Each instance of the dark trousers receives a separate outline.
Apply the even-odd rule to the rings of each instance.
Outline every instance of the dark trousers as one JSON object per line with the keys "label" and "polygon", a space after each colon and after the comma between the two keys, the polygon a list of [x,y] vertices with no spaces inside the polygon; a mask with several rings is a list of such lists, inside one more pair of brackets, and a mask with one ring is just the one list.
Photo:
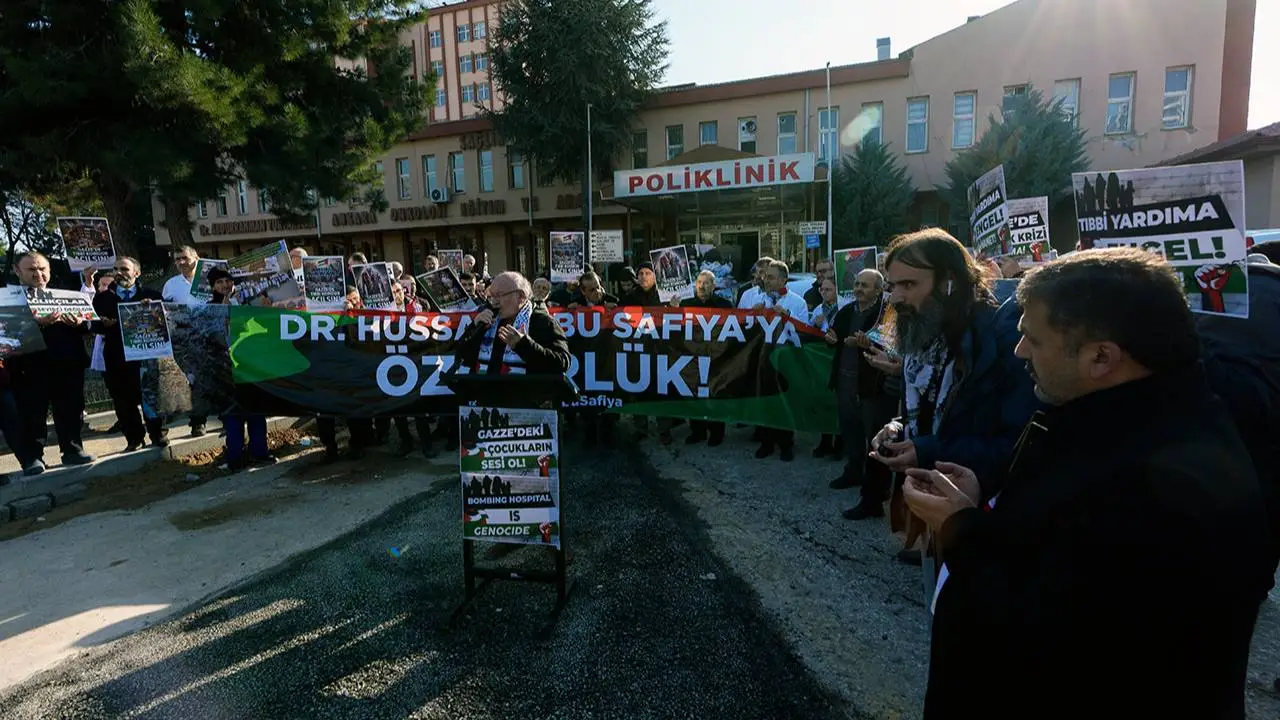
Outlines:
{"label": "dark trousers", "polygon": [[723,440],[726,428],[725,423],[721,422],[694,420],[690,420],[691,437],[700,438],[707,438]]}
{"label": "dark trousers", "polygon": [[21,467],[25,468],[37,458],[30,456],[30,444],[26,442],[23,430],[23,423],[14,394],[8,387],[0,388],[0,430],[3,434],[7,446],[12,449]]}
{"label": "dark trousers", "polygon": [[226,454],[228,462],[233,463],[239,462],[243,457],[247,425],[247,432],[250,457],[256,459],[266,458],[269,453],[267,438],[267,417],[262,415],[226,415],[221,418],[226,435]]}
{"label": "dark trousers", "polygon": [[149,434],[154,441],[162,435],[163,424],[160,418],[149,419],[145,424],[140,409],[142,399],[140,369],[138,363],[125,363],[124,365],[111,368],[105,373],[105,382],[113,403],[114,410],[122,433],[129,444],[141,444]]}
{"label": "dark trousers", "polygon": [[[431,435],[429,418],[425,416],[417,416],[413,418],[421,449],[426,450],[431,447]],[[409,429],[409,417],[398,416],[394,418],[394,423],[397,433],[402,445],[407,446],[411,444],[413,439]]]}
{"label": "dark trousers", "polygon": [[28,462],[42,458],[47,431],[47,418],[51,407],[60,449],[63,455],[84,451],[81,434],[84,405],[84,369],[78,366],[45,363],[13,363],[10,367],[11,384],[20,417],[22,442]]}
{"label": "dark trousers", "polygon": [[[856,388],[851,388],[842,382],[837,393],[837,412],[841,439],[846,461],[843,473],[844,477],[855,482],[860,481],[864,475],[864,469],[867,464],[866,436],[868,431],[864,427],[862,419],[862,404],[856,394]],[[870,431],[873,437],[875,431]]]}
{"label": "dark trousers", "polygon": [[[365,449],[373,444],[373,420],[366,419],[347,418],[345,421],[348,427],[350,435],[350,446],[354,449]],[[337,451],[336,424],[336,419],[332,417],[317,417],[317,435],[327,450]]]}
{"label": "dark trousers", "polygon": [[857,448],[861,454],[866,470],[861,488],[861,497],[864,502],[879,504],[888,499],[892,478],[892,473],[887,466],[866,457],[870,450],[870,445],[876,435],[895,415],[897,408],[897,398],[891,395],[880,393],[860,400],[860,421],[865,437],[858,439]]}
{"label": "dark trousers", "polygon": [[772,447],[789,448],[794,446],[794,431],[790,430],[783,430],[774,428],[760,427],[759,429],[762,447]]}

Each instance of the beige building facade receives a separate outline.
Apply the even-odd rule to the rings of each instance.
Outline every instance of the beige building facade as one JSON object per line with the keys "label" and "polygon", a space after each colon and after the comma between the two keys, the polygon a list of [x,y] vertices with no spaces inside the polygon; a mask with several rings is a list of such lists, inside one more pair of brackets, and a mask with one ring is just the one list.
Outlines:
{"label": "beige building facade", "polygon": [[[1057,98],[1086,135],[1091,170],[1151,166],[1246,132],[1255,0],[1196,0],[1169,12],[1169,0],[1127,0],[1121,9],[1106,0],[1020,0],[893,56],[883,39],[876,61],[830,68],[831,98],[827,99],[825,70],[660,91],[637,119],[631,152],[615,161],[620,178],[633,169],[694,166],[737,161],[758,157],[812,156],[813,182],[767,187],[728,186],[636,197],[606,181],[595,189],[594,228],[623,230],[628,250],[638,262],[651,249],[679,243],[725,246],[743,268],[760,254],[782,257],[797,271],[806,270],[824,251],[805,247],[800,222],[825,219],[826,163],[861,142],[878,139],[901,157],[920,193],[911,218],[913,226],[948,225],[949,212],[933,189],[946,183],[944,166],[956,153],[974,144],[1008,98],[1033,88]],[[241,183],[191,209],[199,253],[224,258],[279,238],[327,255],[359,251],[417,269],[425,255],[443,248],[460,248],[486,258],[489,271],[511,268],[534,275],[546,268],[549,231],[583,229],[583,199],[578,188],[544,183],[524,159],[508,152],[487,121],[473,115],[481,85],[487,86],[485,105],[501,101],[488,76],[487,44],[496,26],[497,3],[473,0],[440,8],[404,38],[415,54],[414,73],[437,74],[438,97],[430,123],[380,160],[390,210],[378,213],[325,201],[313,221],[286,226],[272,216],[257,190]],[[1056,245],[1074,244],[1070,202],[1055,214]],[[157,241],[169,242],[162,221],[157,223]]]}

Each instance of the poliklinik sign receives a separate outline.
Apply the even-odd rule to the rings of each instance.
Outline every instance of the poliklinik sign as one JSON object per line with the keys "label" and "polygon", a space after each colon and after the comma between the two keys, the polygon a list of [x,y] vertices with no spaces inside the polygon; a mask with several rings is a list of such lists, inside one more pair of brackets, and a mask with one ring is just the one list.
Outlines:
{"label": "poliklinik sign", "polygon": [[815,159],[811,152],[770,157],[762,157],[665,167],[617,171],[614,178],[614,197],[637,197],[709,190],[753,188],[813,182]]}

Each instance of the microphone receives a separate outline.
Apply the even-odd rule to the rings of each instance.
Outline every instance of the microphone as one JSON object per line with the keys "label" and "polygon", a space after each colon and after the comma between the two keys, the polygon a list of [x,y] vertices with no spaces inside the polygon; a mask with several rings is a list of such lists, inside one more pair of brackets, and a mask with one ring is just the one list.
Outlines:
{"label": "microphone", "polygon": [[[465,344],[474,339],[476,335],[487,331],[490,323],[474,322],[461,337],[456,341],[460,344]],[[486,310],[492,311],[496,319],[499,309],[487,301],[476,313]]]}

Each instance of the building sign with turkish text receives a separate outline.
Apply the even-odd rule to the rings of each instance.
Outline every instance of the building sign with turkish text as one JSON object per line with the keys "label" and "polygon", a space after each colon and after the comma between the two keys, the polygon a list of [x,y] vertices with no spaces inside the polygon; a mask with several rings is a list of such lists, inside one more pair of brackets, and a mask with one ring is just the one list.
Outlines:
{"label": "building sign with turkish text", "polygon": [[617,171],[614,175],[614,196],[619,198],[649,196],[723,189],[744,189],[813,182],[815,161],[812,153],[794,154],[632,170]]}

